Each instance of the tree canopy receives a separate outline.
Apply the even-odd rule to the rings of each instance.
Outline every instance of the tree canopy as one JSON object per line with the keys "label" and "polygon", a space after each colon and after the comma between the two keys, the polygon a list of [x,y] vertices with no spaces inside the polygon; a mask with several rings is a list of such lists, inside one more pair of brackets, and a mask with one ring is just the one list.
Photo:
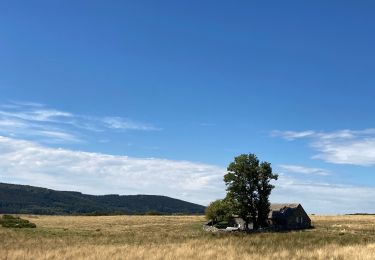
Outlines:
{"label": "tree canopy", "polygon": [[227,167],[227,173],[224,177],[224,180],[227,187],[227,197],[231,198],[234,202],[234,210],[246,223],[246,228],[248,227],[248,223],[253,222],[253,228],[256,229],[268,225],[266,223],[270,209],[269,195],[274,187],[271,183],[271,180],[277,180],[278,175],[273,173],[272,170],[271,164],[267,162],[260,162],[255,154],[242,154],[234,158],[234,161]]}

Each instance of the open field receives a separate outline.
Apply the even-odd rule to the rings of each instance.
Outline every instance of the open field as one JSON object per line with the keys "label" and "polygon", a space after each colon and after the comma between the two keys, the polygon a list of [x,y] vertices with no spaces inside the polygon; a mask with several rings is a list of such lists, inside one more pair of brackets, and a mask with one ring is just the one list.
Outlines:
{"label": "open field", "polygon": [[59,216],[22,216],[38,225],[36,229],[10,229],[0,228],[0,259],[78,259],[82,258],[99,259],[248,259],[375,259],[375,216],[311,216],[315,229],[282,233],[234,234],[213,234],[202,231],[201,225],[204,220],[204,216],[107,216],[95,217]]}

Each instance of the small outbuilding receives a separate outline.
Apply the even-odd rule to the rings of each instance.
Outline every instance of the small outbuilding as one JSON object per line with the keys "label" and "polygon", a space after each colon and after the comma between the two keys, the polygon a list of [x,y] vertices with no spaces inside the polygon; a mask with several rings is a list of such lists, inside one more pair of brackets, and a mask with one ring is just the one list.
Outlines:
{"label": "small outbuilding", "polygon": [[[284,230],[303,229],[311,227],[311,220],[301,205],[302,204],[295,203],[291,204],[271,204],[269,213],[268,220],[269,227],[278,230]],[[241,218],[237,216],[233,216],[229,222],[229,226],[236,227],[240,229],[245,229],[245,221]],[[253,224],[250,222],[248,228],[251,229],[253,228]]]}

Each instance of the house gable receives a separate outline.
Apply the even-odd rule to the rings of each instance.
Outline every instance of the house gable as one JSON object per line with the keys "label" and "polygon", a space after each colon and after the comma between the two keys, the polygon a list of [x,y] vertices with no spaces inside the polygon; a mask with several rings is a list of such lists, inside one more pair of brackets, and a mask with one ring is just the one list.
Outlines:
{"label": "house gable", "polygon": [[300,204],[273,204],[270,211],[269,218],[273,226],[284,229],[292,229],[309,228],[311,225],[311,220],[303,208]]}

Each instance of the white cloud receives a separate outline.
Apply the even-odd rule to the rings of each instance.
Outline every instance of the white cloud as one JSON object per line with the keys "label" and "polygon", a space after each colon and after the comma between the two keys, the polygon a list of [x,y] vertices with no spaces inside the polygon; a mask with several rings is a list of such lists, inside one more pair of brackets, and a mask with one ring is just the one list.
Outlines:
{"label": "white cloud", "polygon": [[310,130],[308,131],[297,132],[289,131],[284,132],[278,131],[273,131],[272,135],[281,137],[288,140],[293,140],[297,138],[309,138],[310,143],[312,148],[319,152],[312,157],[315,159],[320,159],[330,163],[341,164],[347,164],[365,166],[370,166],[375,165],[375,128],[368,128],[370,129],[358,130],[348,130],[348,129],[329,132],[315,132]]}
{"label": "white cloud", "polygon": [[375,165],[375,136],[367,136],[367,134],[359,133],[350,133],[351,136],[341,137],[333,137],[324,135],[320,136],[312,142],[312,147],[320,152],[312,157],[316,159],[321,159],[327,162],[338,164],[347,164],[365,166],[370,166]]}
{"label": "white cloud", "polygon": [[276,187],[271,196],[271,200],[274,202],[294,202],[301,203],[308,213],[340,214],[353,213],[375,213],[375,204],[372,202],[375,195],[375,188],[371,187],[322,183],[303,180],[283,174],[281,174],[278,181],[276,183]]}
{"label": "white cloud", "polygon": [[17,140],[5,137],[0,137],[0,181],[18,183],[45,187],[62,190],[74,190],[92,194],[106,194],[110,193],[127,194],[159,194],[178,198],[202,204],[206,204],[214,199],[223,197],[225,192],[223,180],[225,169],[220,167],[205,164],[186,161],[177,161],[153,158],[137,158],[96,153],[92,153],[62,149],[49,148],[32,142]]}
{"label": "white cloud", "polygon": [[326,176],[331,174],[330,171],[324,169],[318,168],[309,167],[297,165],[279,165],[280,170],[284,171],[288,173],[298,173],[312,175],[317,175]]}
{"label": "white cloud", "polygon": [[4,104],[0,106],[0,134],[13,137],[35,139],[41,142],[52,143],[77,142],[81,142],[83,137],[82,131],[101,132],[114,130],[121,131],[132,130],[151,131],[160,129],[148,124],[136,122],[132,120],[119,117],[96,117],[73,114],[69,112],[52,109],[38,103],[12,102],[9,104]]}
{"label": "white cloud", "polygon": [[[223,179],[226,168],[200,163],[153,158],[138,158],[86,152],[63,149],[51,148],[28,141],[18,140],[6,137],[0,137],[0,182],[27,184],[61,190],[72,190],[92,194],[160,194],[206,205],[211,201],[225,196],[225,189]],[[300,202],[311,213],[332,213],[375,212],[373,201],[375,194],[375,188],[312,182],[298,176],[291,176],[281,173],[279,179],[275,183],[276,187],[271,196],[271,202]]]}

